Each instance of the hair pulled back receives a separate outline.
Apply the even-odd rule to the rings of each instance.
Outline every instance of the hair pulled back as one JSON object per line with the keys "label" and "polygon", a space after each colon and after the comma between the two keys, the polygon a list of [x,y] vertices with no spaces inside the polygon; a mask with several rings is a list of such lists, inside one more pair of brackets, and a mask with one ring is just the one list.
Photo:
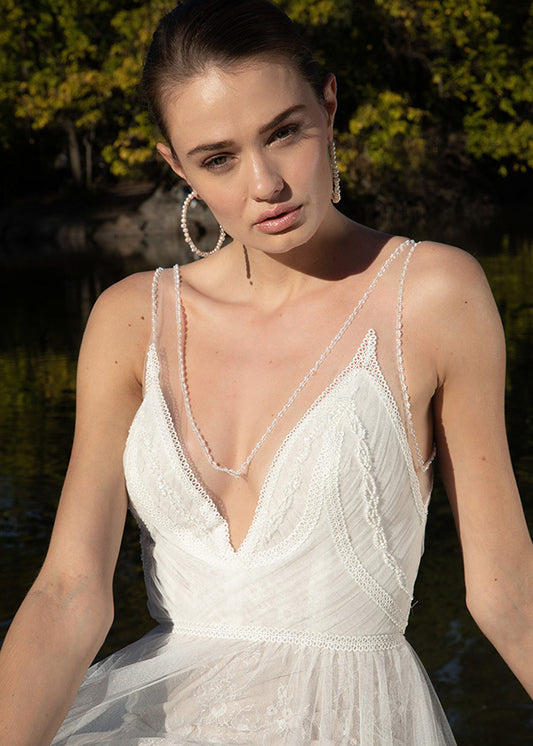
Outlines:
{"label": "hair pulled back", "polygon": [[151,116],[168,142],[170,141],[164,114],[167,103],[177,86],[202,73],[212,64],[223,66],[233,64],[260,55],[267,55],[271,58],[282,57],[312,86],[318,98],[322,99],[323,76],[307,45],[288,16],[268,0],[184,0],[162,18],[154,34],[145,62],[141,85]]}

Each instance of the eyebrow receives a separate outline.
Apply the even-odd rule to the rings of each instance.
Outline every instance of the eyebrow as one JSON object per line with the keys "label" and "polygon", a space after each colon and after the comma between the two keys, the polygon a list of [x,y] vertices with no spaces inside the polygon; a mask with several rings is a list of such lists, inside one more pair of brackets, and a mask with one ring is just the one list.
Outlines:
{"label": "eyebrow", "polygon": [[[288,117],[295,113],[305,110],[305,105],[299,104],[288,108],[280,113],[269,122],[260,128],[259,133],[264,134],[278,126],[281,123]],[[187,157],[206,152],[212,152],[227,149],[234,145],[234,142],[230,140],[224,140],[216,142],[198,145],[187,153]]]}

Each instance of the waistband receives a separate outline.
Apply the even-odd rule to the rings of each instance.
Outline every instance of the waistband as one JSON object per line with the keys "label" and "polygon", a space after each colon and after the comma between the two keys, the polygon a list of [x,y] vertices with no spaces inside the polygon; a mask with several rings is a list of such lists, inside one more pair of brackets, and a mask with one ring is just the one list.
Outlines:
{"label": "waistband", "polygon": [[172,623],[172,634],[183,634],[201,638],[220,639],[248,640],[252,642],[267,642],[336,651],[366,652],[390,650],[402,646],[405,642],[405,636],[400,633],[391,633],[356,636],[350,636],[273,627],[246,625],[236,625],[220,623],[197,623],[178,620]]}

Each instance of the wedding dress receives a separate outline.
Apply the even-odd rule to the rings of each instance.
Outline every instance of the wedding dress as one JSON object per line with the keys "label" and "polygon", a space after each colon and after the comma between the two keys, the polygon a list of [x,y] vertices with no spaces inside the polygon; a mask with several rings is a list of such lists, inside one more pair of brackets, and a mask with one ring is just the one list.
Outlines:
{"label": "wedding dress", "polygon": [[234,744],[281,746],[449,746],[456,743],[427,675],[404,636],[423,544],[431,477],[429,461],[424,464],[413,427],[406,382],[402,320],[406,272],[416,244],[407,240],[389,255],[327,360],[294,403],[267,465],[254,517],[243,543],[236,549],[231,545],[229,527],[185,449],[180,431],[187,424],[178,415],[174,360],[160,342],[173,322],[159,318],[161,293],[174,293],[179,325],[179,269],[155,272],[153,291],[153,334],[146,360],[144,398],[130,429],[123,460],[132,510],[139,524],[150,612],[159,625],[145,637],[90,668],[53,746],[93,744],[140,746]]}

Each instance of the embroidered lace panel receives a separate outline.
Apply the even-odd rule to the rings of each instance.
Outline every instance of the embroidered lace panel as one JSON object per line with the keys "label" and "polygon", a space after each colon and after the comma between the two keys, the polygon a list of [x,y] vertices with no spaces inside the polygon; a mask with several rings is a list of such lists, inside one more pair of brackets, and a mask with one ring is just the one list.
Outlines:
{"label": "embroidered lace panel", "polygon": [[339,474],[338,466],[340,459],[341,448],[344,434],[340,427],[334,434],[334,446],[332,450],[337,467],[337,478],[328,483],[328,493],[325,499],[330,525],[335,547],[344,567],[368,597],[382,610],[398,629],[404,630],[407,622],[407,618],[391,595],[371,576],[365,568],[352,545],[346,524],[340,495]]}

